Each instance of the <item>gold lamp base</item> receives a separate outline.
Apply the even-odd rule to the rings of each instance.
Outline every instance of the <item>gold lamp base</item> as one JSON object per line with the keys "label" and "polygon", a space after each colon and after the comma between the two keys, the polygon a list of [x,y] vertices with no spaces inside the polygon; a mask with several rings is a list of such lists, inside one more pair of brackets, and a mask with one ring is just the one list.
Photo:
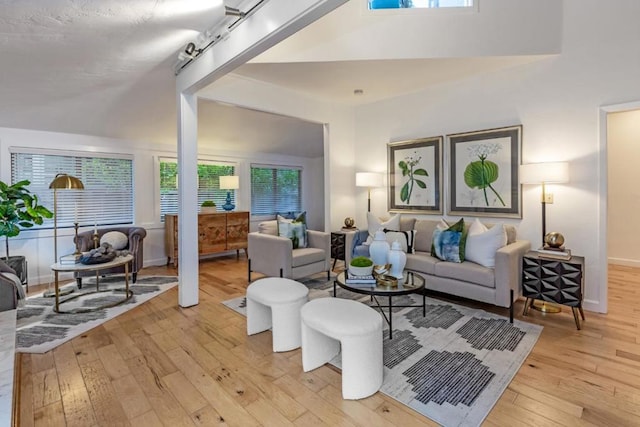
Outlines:
{"label": "gold lamp base", "polygon": [[532,306],[532,308],[538,311],[545,313],[550,313],[552,314],[561,312],[561,307],[558,305],[543,301],[542,302],[538,301],[536,301]]}

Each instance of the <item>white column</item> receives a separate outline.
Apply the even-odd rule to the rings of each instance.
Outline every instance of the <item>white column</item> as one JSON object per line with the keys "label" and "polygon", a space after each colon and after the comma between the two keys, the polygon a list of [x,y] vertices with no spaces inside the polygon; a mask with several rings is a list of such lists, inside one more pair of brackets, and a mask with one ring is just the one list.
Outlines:
{"label": "white column", "polygon": [[184,93],[178,93],[178,165],[179,187],[179,218],[178,222],[179,238],[179,256],[179,305],[184,308],[198,304],[199,282],[198,236],[197,197],[197,161],[198,155],[197,132],[197,95]]}

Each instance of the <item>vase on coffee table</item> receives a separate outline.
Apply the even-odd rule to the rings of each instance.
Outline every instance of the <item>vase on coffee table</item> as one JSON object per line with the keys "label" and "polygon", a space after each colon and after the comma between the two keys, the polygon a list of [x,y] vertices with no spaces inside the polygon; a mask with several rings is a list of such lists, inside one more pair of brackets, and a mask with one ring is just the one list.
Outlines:
{"label": "vase on coffee table", "polygon": [[375,233],[373,242],[369,245],[369,255],[375,265],[382,265],[387,264],[388,255],[390,250],[389,244],[386,240],[386,236],[383,230],[380,229]]}

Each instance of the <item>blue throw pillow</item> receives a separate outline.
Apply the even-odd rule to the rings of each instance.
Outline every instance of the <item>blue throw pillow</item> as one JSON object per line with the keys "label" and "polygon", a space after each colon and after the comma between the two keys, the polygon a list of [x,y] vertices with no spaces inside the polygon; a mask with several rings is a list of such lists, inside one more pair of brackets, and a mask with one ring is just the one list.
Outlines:
{"label": "blue throw pillow", "polygon": [[464,261],[464,257],[467,232],[464,226],[464,220],[460,219],[457,223],[451,225],[448,229],[444,230],[438,228],[434,229],[432,245],[432,255],[444,261],[460,263]]}

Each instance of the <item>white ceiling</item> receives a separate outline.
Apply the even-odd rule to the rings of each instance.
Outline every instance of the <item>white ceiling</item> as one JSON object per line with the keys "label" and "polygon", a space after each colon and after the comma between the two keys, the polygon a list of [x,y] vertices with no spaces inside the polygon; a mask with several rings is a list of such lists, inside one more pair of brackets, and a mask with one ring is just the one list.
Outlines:
{"label": "white ceiling", "polygon": [[[231,18],[225,17],[221,0],[0,0],[0,54],[3,59],[0,69],[0,126],[92,135],[142,141],[176,144],[175,64],[178,52],[199,33]],[[443,59],[411,59],[388,61],[355,61],[276,63],[249,63],[236,70],[238,74],[266,81],[336,102],[354,105],[367,103],[475,74],[530,61],[536,58],[523,56]],[[222,150],[276,152],[313,157],[322,155],[322,128],[316,124],[302,123],[296,120],[207,102],[201,104],[200,136],[203,143],[209,143]],[[227,5],[241,8],[247,1],[227,0]],[[305,29],[293,36],[310,38]],[[364,89],[364,95],[354,96],[353,89]]]}

